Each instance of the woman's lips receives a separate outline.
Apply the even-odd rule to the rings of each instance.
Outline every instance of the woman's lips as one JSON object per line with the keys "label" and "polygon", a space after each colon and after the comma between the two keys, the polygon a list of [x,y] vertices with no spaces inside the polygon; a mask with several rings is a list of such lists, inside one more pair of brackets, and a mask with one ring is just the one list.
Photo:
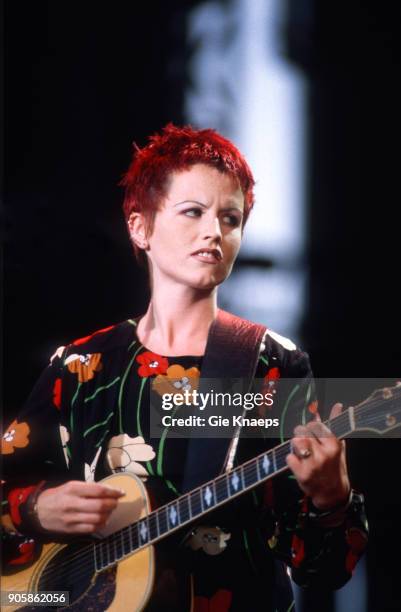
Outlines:
{"label": "woman's lips", "polygon": [[220,259],[217,258],[214,254],[210,253],[203,253],[205,254],[200,253],[196,253],[191,256],[203,263],[214,264],[215,264],[219,263]]}

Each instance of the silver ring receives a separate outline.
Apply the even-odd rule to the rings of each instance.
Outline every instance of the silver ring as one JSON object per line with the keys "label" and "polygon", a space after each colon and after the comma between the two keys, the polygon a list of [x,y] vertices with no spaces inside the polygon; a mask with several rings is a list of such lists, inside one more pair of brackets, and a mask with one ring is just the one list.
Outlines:
{"label": "silver ring", "polygon": [[301,458],[301,459],[305,459],[309,458],[312,454],[311,450],[307,449],[303,449],[299,450],[299,454]]}

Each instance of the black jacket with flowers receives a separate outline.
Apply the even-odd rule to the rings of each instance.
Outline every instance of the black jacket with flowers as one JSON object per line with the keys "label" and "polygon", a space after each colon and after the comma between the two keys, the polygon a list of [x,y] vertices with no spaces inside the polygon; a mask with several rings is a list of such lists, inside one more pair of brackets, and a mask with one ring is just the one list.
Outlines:
{"label": "black jacket with flowers", "polygon": [[[159,439],[151,438],[149,424],[149,400],[152,393],[176,392],[190,382],[199,379],[202,358],[197,356],[164,357],[153,353],[142,346],[136,335],[136,318],[97,332],[58,350],[39,380],[21,413],[6,430],[2,440],[5,486],[11,520],[15,528],[27,537],[13,539],[8,560],[9,566],[27,563],[32,555],[38,534],[29,529],[26,514],[26,501],[39,482],[45,480],[48,486],[74,479],[98,480],[114,472],[130,471],[142,477],[163,482],[175,495],[181,492],[186,443],[171,436],[167,426]],[[218,605],[218,610],[271,610],[284,611],[293,605],[290,585],[284,562],[291,570],[292,578],[302,586],[325,585],[329,588],[338,588],[348,580],[366,544],[367,528],[362,496],[354,492],[347,510],[334,520],[319,515],[300,491],[293,475],[285,473],[212,513],[182,549],[183,564],[194,576],[196,611],[206,605]],[[287,340],[269,331],[264,351],[260,354],[256,375],[272,387],[278,378],[296,378],[302,384],[295,384],[279,404],[270,409],[268,416],[280,418],[281,432],[314,417],[317,409],[308,357]],[[258,441],[240,437],[236,460],[240,464],[273,444],[272,440]],[[203,539],[198,535],[211,528],[215,537]]]}

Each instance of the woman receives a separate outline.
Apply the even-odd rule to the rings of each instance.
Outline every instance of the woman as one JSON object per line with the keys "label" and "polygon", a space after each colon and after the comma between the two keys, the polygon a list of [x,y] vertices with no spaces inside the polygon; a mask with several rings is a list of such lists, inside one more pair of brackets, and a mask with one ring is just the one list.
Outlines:
{"label": "woman", "polygon": [[[182,492],[188,442],[171,437],[167,426],[159,439],[150,437],[148,404],[150,395],[197,387],[210,328],[217,315],[217,288],[230,273],[241,244],[243,229],[253,205],[253,178],[247,163],[234,145],[214,131],[175,127],[169,124],[142,149],[137,149],[123,183],[126,189],[124,209],[130,236],[138,260],[148,266],[151,296],[146,314],[92,334],[58,350],[33,392],[23,413],[10,426],[3,437],[3,452],[8,463],[7,484],[11,519],[19,532],[37,538],[96,533],[105,525],[123,492],[95,482],[114,472],[130,471],[148,481],[162,481],[176,496]],[[319,422],[308,358],[288,340],[268,331],[258,359],[256,376],[274,385],[279,377],[303,379],[286,398],[286,416],[297,426],[287,463],[296,479],[285,474],[206,517],[184,539],[183,547],[166,552],[181,568],[178,574],[191,575],[193,610],[286,610],[293,605],[289,580],[283,569],[283,560],[292,570],[292,578],[300,584],[337,588],[348,580],[367,539],[362,497],[351,490],[346,467],[344,446]],[[156,609],[185,609],[167,594],[173,582],[163,575],[158,583],[168,585],[161,593]],[[236,457],[238,463],[256,455],[257,445],[240,439]],[[282,403],[270,411],[281,419]],[[333,415],[342,407],[335,405]]]}

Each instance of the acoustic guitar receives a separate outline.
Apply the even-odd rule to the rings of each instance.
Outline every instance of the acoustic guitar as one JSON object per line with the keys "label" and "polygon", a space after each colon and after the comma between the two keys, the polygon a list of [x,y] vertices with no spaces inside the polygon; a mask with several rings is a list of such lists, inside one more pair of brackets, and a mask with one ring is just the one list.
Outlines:
{"label": "acoustic guitar", "polygon": [[[162,506],[153,508],[150,500],[152,496],[140,479],[130,473],[120,473],[104,479],[107,484],[124,490],[127,494],[119,502],[106,527],[95,537],[74,539],[67,543],[38,544],[34,562],[13,568],[13,573],[2,577],[2,591],[41,592],[69,591],[69,603],[61,608],[75,612],[87,610],[118,612],[166,609],[158,605],[158,593],[171,593],[171,610],[191,610],[191,584],[189,580],[178,589],[182,600],[175,599],[168,584],[169,574],[161,572],[158,564],[163,560],[163,553],[159,554],[159,542],[174,532],[193,523],[215,508],[248,491],[287,469],[286,457],[291,451],[291,441],[287,441]],[[360,404],[345,410],[338,416],[324,423],[340,439],[361,431],[385,434],[401,426],[401,382],[394,387],[378,390]],[[34,603],[24,603],[20,601],[6,608],[10,610],[43,610]]]}

